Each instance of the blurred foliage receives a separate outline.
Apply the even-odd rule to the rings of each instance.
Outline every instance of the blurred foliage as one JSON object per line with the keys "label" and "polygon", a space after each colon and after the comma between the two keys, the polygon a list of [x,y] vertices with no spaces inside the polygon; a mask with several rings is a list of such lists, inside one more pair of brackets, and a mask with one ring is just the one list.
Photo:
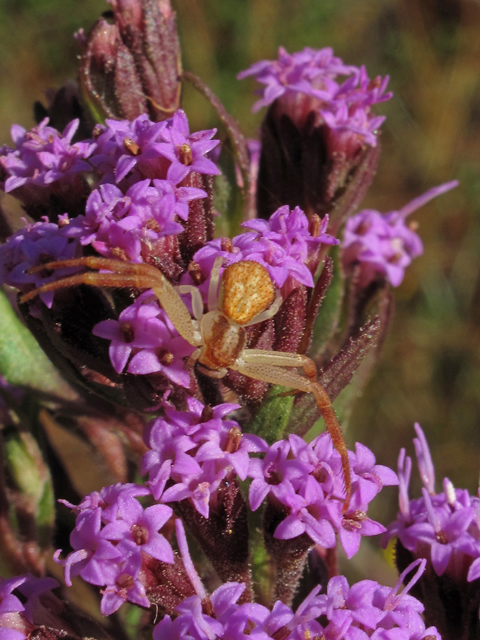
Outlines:
{"label": "blurred foliage", "polygon": [[[439,481],[446,474],[457,485],[476,491],[480,457],[480,108],[480,4],[471,0],[322,0],[174,0],[184,52],[184,67],[203,78],[252,137],[256,132],[263,114],[251,114],[253,82],[237,82],[236,74],[258,59],[275,57],[280,43],[292,52],[305,46],[318,47],[331,46],[346,63],[366,65],[370,76],[390,74],[394,99],[376,109],[388,115],[382,134],[383,151],[376,178],[364,205],[386,211],[398,208],[429,188],[456,177],[462,182],[456,190],[432,202],[416,214],[426,251],[408,271],[405,281],[396,293],[396,315],[379,368],[356,408],[347,440],[362,440],[375,451],[379,462],[395,467],[399,448],[405,446],[412,455],[413,421],[420,421],[432,446]],[[109,7],[100,0],[64,3],[59,0],[0,0],[0,142],[6,142],[11,121],[31,127],[31,103],[44,97],[45,87],[58,87],[75,74],[77,48],[71,34],[80,27],[88,29],[98,14]],[[183,100],[193,128],[215,126],[215,117],[209,105],[188,86]],[[376,504],[385,523],[394,515],[393,490]],[[417,480],[412,495],[418,495]]]}

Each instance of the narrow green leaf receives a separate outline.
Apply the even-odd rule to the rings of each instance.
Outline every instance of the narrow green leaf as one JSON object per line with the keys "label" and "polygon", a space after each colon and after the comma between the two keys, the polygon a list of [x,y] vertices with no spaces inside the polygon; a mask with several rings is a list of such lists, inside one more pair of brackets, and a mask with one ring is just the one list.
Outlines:
{"label": "narrow green leaf", "polygon": [[13,429],[7,429],[4,433],[4,439],[3,443],[5,456],[4,463],[10,477],[22,499],[23,505],[29,505],[29,509],[34,517],[36,526],[36,541],[42,547],[48,546],[51,541],[51,534],[55,519],[54,496],[51,476],[48,467],[45,463],[38,445],[35,439],[30,433],[17,431]]}
{"label": "narrow green leaf", "polygon": [[74,394],[44,353],[34,338],[15,313],[5,293],[0,290],[0,373],[12,385],[27,387],[46,393],[72,400],[74,398]]}

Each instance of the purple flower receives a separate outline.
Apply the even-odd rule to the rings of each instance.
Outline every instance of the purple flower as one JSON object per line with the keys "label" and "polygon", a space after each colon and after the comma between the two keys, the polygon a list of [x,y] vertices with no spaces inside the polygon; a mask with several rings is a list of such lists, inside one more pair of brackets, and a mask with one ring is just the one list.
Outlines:
{"label": "purple flower", "polygon": [[257,81],[266,87],[261,98],[253,107],[254,112],[271,104],[276,100],[283,97],[295,99],[298,94],[303,94],[317,99],[320,103],[327,102],[333,99],[339,87],[335,79],[339,74],[347,76],[358,72],[356,67],[344,65],[341,59],[334,56],[332,48],[325,48],[318,50],[307,48],[300,52],[290,54],[281,46],[278,53],[278,60],[270,61],[261,61],[254,64],[247,70],[238,74],[237,79],[243,79],[249,76],[255,76]]}
{"label": "purple flower", "polygon": [[[408,486],[410,478],[411,462],[402,449],[399,458],[400,497],[400,509],[396,521],[389,526],[384,537],[384,545],[392,537],[398,538],[402,545],[416,557],[425,557],[430,561],[434,571],[439,576],[444,574],[458,576],[459,571],[466,574],[470,566],[480,555],[480,530],[478,520],[475,516],[478,499],[470,496],[467,490],[455,489],[449,479],[444,479],[442,492],[436,494],[434,471],[427,443],[423,432],[417,423],[415,427],[418,437],[414,440],[421,477],[424,485],[423,498],[408,500]],[[474,575],[476,570],[472,569],[470,576]]]}
{"label": "purple flower", "polygon": [[[328,216],[321,223],[318,235],[314,236],[310,233],[307,217],[298,206],[290,211],[289,206],[283,206],[273,213],[268,221],[258,219],[246,221],[242,226],[253,230],[236,236],[231,240],[223,238],[207,242],[194,256],[194,260],[200,267],[207,280],[199,287],[206,301],[209,279],[215,260],[218,256],[224,257],[224,267],[243,260],[253,260],[263,265],[267,270],[274,283],[279,287],[283,287],[288,279],[298,284],[313,287],[313,275],[309,268],[310,263],[315,263],[314,257],[322,244],[331,245],[339,244],[338,240],[327,234]],[[182,282],[191,283],[190,275],[184,275]]]}
{"label": "purple flower", "polygon": [[[197,588],[197,595],[189,597],[176,607],[174,621],[167,615],[154,629],[153,640],[182,640],[189,637],[198,640],[243,640],[248,637],[260,640],[272,640],[278,638],[286,640],[304,640],[311,637],[352,640],[366,640],[371,637],[377,640],[420,640],[427,638],[441,639],[435,627],[426,628],[422,618],[423,605],[408,593],[424,571],[425,565],[417,561],[407,568],[394,588],[383,587],[373,580],[365,580],[351,586],[342,575],[330,579],[326,594],[319,594],[320,587],[316,587],[299,606],[296,612],[278,600],[271,609],[256,603],[237,604],[246,585],[233,582],[225,583],[208,596],[200,584]],[[404,577],[418,565],[418,571],[400,594],[399,589]],[[192,579],[200,581],[196,572]]]}
{"label": "purple flower", "polygon": [[238,405],[222,404],[213,408],[207,407],[194,398],[187,398],[188,412],[180,412],[165,402],[163,406],[166,418],[158,418],[150,422],[145,429],[144,440],[150,450],[145,454],[142,464],[142,473],[149,473],[149,484],[155,499],[169,502],[190,499],[199,513],[208,518],[210,497],[214,494],[223,478],[233,469],[243,481],[247,476],[249,466],[250,454],[266,450],[266,445],[261,438],[250,434],[243,435],[238,424],[232,420],[225,420],[224,416],[238,408]]}
{"label": "purple flower", "polygon": [[[48,222],[46,217],[42,221],[29,224],[8,238],[5,244],[0,246],[0,283],[11,285],[25,292],[31,289],[56,280],[76,272],[79,268],[60,269],[53,271],[47,269],[31,274],[26,273],[29,269],[52,261],[79,257],[81,254],[79,241],[75,238],[69,238],[65,232],[63,226]],[[47,292],[39,295],[43,302],[50,308],[53,302],[54,292]]]}
{"label": "purple flower", "polygon": [[293,539],[305,533],[316,543],[328,548],[335,547],[335,534],[339,535],[340,541],[348,557],[352,557],[358,550],[362,536],[377,535],[385,530],[383,526],[367,517],[366,511],[369,503],[385,485],[398,484],[397,476],[387,467],[376,465],[372,452],[362,445],[356,444],[356,453],[349,452],[352,475],[352,493],[349,512],[342,516],[342,507],[345,496],[340,456],[334,448],[328,433],[323,433],[308,444],[298,436],[290,435],[288,440],[279,441],[271,446],[262,460],[257,458],[251,460],[248,474],[253,480],[250,487],[249,499],[252,510],[256,510],[269,493],[291,511],[275,530],[274,537],[281,539]]}
{"label": "purple flower", "polygon": [[[266,86],[261,99],[254,104],[253,111],[257,111],[262,107],[275,103],[278,117],[281,113],[287,114],[298,127],[302,127],[311,111],[316,114],[315,126],[326,125],[329,131],[328,142],[330,155],[336,152],[343,152],[352,157],[363,145],[376,146],[378,130],[385,118],[374,116],[371,111],[371,105],[391,99],[392,93],[385,93],[389,77],[370,80],[363,66],[359,68],[345,65],[340,58],[335,57],[331,48],[316,50],[307,48],[302,51],[291,55],[281,46],[278,60],[257,62],[249,69],[239,74],[237,78],[242,79],[248,76],[256,76],[257,81]],[[348,76],[344,82],[339,84],[338,76]]]}
{"label": "purple flower", "polygon": [[161,133],[164,143],[158,145],[157,150],[171,162],[166,178],[174,184],[178,184],[192,171],[206,175],[219,175],[220,171],[213,161],[207,158],[206,154],[216,147],[220,141],[210,139],[216,134],[216,129],[203,131],[190,134],[188,121],[184,111],[178,110]]}
{"label": "purple flower", "polygon": [[153,180],[153,187],[150,180],[146,179],[132,185],[124,195],[118,187],[110,184],[103,184],[89,195],[84,216],[77,219],[76,226],[80,225],[82,232],[81,241],[83,245],[91,244],[97,252],[106,257],[120,257],[133,263],[140,263],[162,237],[180,234],[185,230],[177,220],[177,215],[184,219],[188,217],[188,203],[193,200],[206,197],[206,192],[200,189],[185,187],[177,188],[166,180]]}
{"label": "purple flower", "polygon": [[106,120],[106,126],[97,125],[97,149],[90,162],[103,174],[102,182],[115,182],[130,185],[144,178],[168,180],[177,186],[191,172],[209,175],[217,175],[221,172],[214,163],[204,155],[218,145],[219,140],[211,140],[217,129],[190,133],[187,117],[183,111],[178,110],[171,119],[158,123],[151,122],[147,115],[143,114],[131,122],[126,121]]}
{"label": "purple flower", "polygon": [[376,147],[378,132],[379,128],[386,118],[385,116],[372,116],[369,112],[362,108],[358,108],[352,112],[346,103],[341,103],[334,112],[323,110],[321,112],[322,117],[329,130],[329,134],[327,139],[330,155],[336,152],[343,152],[349,157],[353,157],[358,148],[366,144],[372,147]]}
{"label": "purple flower", "polygon": [[107,119],[105,125],[97,125],[94,131],[97,146],[91,158],[91,162],[103,176],[102,182],[121,182],[129,172],[135,169],[139,172],[141,178],[152,177],[161,177],[166,170],[165,166],[155,166],[162,164],[159,154],[155,151],[155,145],[159,140],[162,129],[166,126],[166,122],[155,123],[149,120],[147,114],[142,114],[132,121]]}
{"label": "purple flower", "polygon": [[28,185],[45,186],[79,172],[91,171],[91,165],[85,161],[92,153],[95,148],[93,141],[89,140],[72,144],[72,139],[79,125],[79,119],[71,121],[62,133],[53,128],[48,126],[48,117],[29,131],[18,125],[13,125],[11,131],[12,139],[15,145],[14,150],[4,146],[0,158],[0,164],[4,169],[8,176],[5,182],[4,189],[7,193]]}
{"label": "purple flower", "polygon": [[121,605],[127,601],[146,608],[150,607],[150,602],[146,596],[145,587],[141,581],[140,576],[142,561],[140,554],[136,554],[128,555],[128,549],[122,548],[120,552],[120,558],[117,562],[109,563],[104,569],[103,576],[105,588],[102,592],[102,599],[100,605],[101,611],[104,616],[110,615],[119,609]]}
{"label": "purple flower", "polygon": [[286,500],[288,494],[294,494],[295,490],[292,481],[296,478],[305,478],[312,467],[302,464],[302,460],[288,459],[291,448],[290,443],[285,440],[280,440],[269,447],[263,459],[252,458],[247,475],[252,479],[249,491],[249,500],[252,510],[256,511],[270,493],[280,500]]}
{"label": "purple flower", "polygon": [[25,610],[24,606],[17,596],[11,593],[27,580],[27,576],[18,576],[8,579],[0,578],[0,638],[3,640],[24,640],[29,630],[25,622],[22,614]]}
{"label": "purple flower", "polygon": [[[24,640],[39,623],[38,616],[42,608],[40,600],[45,593],[61,585],[53,578],[37,578],[27,574],[7,579],[0,578],[0,639],[5,640]],[[13,593],[16,590],[22,601]]]}
{"label": "purple flower", "polygon": [[146,487],[132,484],[116,484],[89,495],[77,506],[70,505],[76,514],[76,525],[70,537],[70,543],[73,550],[64,561],[59,559],[60,549],[55,554],[53,559],[65,567],[65,582],[70,586],[72,575],[79,575],[86,581],[92,584],[106,587],[101,604],[102,614],[108,615],[116,610],[125,600],[148,607],[149,603],[146,597],[141,573],[143,553],[153,557],[162,562],[172,564],[174,559],[170,545],[159,531],[171,517],[172,509],[165,505],[154,505],[144,509],[136,498],[150,494]]}
{"label": "purple flower", "polygon": [[124,518],[107,523],[100,533],[101,538],[115,542],[123,542],[122,548],[132,548],[131,554],[135,553],[144,552],[162,562],[173,564],[173,553],[170,545],[159,531],[170,518],[173,512],[171,508],[165,505],[154,505],[144,509],[138,501],[133,501]]}
{"label": "purple flower", "polygon": [[184,359],[191,355],[195,349],[185,339],[180,336],[164,310],[160,308],[157,301],[149,302],[154,297],[150,291],[146,291],[131,305],[121,312],[118,320],[108,320],[98,323],[93,330],[94,335],[110,340],[109,355],[115,371],[120,374],[128,364],[127,372],[138,375],[145,375],[153,373],[161,373],[175,384],[188,388],[190,384],[190,374],[185,368]]}
{"label": "purple flower", "polygon": [[342,259],[345,268],[350,271],[358,264],[360,268],[359,284],[364,287],[380,277],[386,278],[392,286],[399,286],[403,280],[405,269],[409,266],[413,259],[423,253],[423,245],[413,226],[407,226],[405,222],[406,217],[433,198],[446,192],[458,185],[458,181],[455,180],[433,188],[398,211],[393,211],[383,215],[374,210],[363,210],[348,220],[342,245],[343,249]]}

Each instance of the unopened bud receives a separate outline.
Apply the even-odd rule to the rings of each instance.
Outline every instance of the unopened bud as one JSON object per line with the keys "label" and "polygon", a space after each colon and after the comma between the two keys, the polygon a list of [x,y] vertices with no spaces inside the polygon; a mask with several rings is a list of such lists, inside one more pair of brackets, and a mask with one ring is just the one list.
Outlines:
{"label": "unopened bud", "polygon": [[85,40],[84,50],[79,71],[80,84],[84,99],[89,107],[95,120],[101,122],[107,117],[134,119],[143,113],[147,112],[146,100],[143,94],[141,82],[135,67],[135,62],[131,53],[121,40],[118,26],[109,22],[102,17],[94,26]]}
{"label": "unopened bud", "polygon": [[85,40],[80,72],[81,83],[85,98],[92,110],[97,121],[102,121],[105,117],[126,118],[131,120],[146,112],[152,120],[159,121],[169,117],[179,108],[181,68],[180,52],[174,14],[168,0],[110,0],[113,10],[114,23],[110,23],[104,18],[99,20]]}

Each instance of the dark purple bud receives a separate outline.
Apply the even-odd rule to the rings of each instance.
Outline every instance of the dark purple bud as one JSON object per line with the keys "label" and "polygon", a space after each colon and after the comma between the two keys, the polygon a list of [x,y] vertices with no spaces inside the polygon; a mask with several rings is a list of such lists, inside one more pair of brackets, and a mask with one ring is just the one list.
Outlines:
{"label": "dark purple bud", "polygon": [[273,496],[269,495],[266,504],[263,519],[263,530],[265,547],[271,558],[275,572],[275,594],[273,600],[281,600],[284,604],[291,606],[294,597],[298,589],[303,570],[308,557],[308,552],[314,545],[310,537],[305,533],[292,539],[280,539],[273,536],[278,526],[290,514],[290,509],[281,503]]}
{"label": "dark purple bud", "polygon": [[147,597],[151,604],[159,607],[166,613],[171,615],[176,607],[186,598],[196,594],[181,559],[176,552],[174,554],[174,564],[168,564],[157,560],[148,555],[144,554],[142,568],[142,581],[145,587]]}
{"label": "dark purple bud", "polygon": [[[327,256],[321,273],[316,282],[309,299],[306,314],[304,332],[298,348],[298,352],[305,354],[309,348],[312,338],[312,334],[316,318],[322,303],[327,293],[327,291],[332,281],[333,273],[333,260]],[[315,354],[311,354],[311,358],[315,358]]]}
{"label": "dark purple bud", "polygon": [[91,111],[93,118],[97,121],[102,121],[107,117],[133,119],[147,111],[146,101],[132,54],[122,42],[118,26],[109,22],[105,18],[101,18],[94,26],[86,38],[79,71],[80,85],[84,99]]}
{"label": "dark purple bud", "polygon": [[194,171],[189,174],[181,183],[182,187],[202,189],[207,192],[207,198],[192,200],[189,204],[188,218],[185,224],[185,232],[179,236],[179,244],[182,257],[186,264],[190,264],[195,253],[205,245],[205,243],[213,239],[213,181],[212,176],[202,175]]}
{"label": "dark purple bud", "polygon": [[[209,518],[205,518],[197,512],[190,500],[184,500],[176,504],[176,509],[186,526],[197,541],[210,562],[223,582],[233,581],[246,583],[247,587],[241,598],[243,602],[252,600],[252,591],[251,574],[249,564],[249,538],[247,516],[247,506],[240,489],[237,477],[234,473],[230,473],[223,481],[215,494],[210,501]],[[236,434],[231,434],[230,443],[234,442]]]}
{"label": "dark purple bud", "polygon": [[[172,11],[169,0],[111,0],[116,23],[119,29],[122,41],[133,59],[136,71],[142,87],[141,94],[146,103],[146,110],[141,112],[148,113],[153,120],[159,121],[169,117],[179,108],[181,87],[180,80],[182,71],[181,66],[180,51],[175,21],[175,15]],[[134,91],[126,87],[128,99],[134,99]]]}
{"label": "dark purple bud", "polygon": [[[319,373],[319,381],[325,389],[332,401],[337,397],[341,390],[349,384],[353,376],[368,353],[377,347],[383,331],[382,321],[376,317],[359,330],[357,335],[348,339],[344,346],[328,363]],[[310,394],[305,394],[296,400],[293,408],[288,427],[288,431],[301,436],[305,435],[320,416],[319,409]],[[366,384],[371,367],[362,372],[362,378],[359,382],[362,386]]]}
{"label": "dark purple bud", "polygon": [[275,339],[272,346],[273,350],[294,353],[296,353],[305,328],[305,324],[307,301],[307,290],[305,286],[301,285],[293,290],[285,300],[274,318],[275,328]]}
{"label": "dark purple bud", "polygon": [[310,218],[314,213],[323,217],[327,212],[330,216],[329,232],[336,234],[345,218],[352,213],[365,194],[374,175],[379,152],[379,144],[357,148],[352,155],[344,150],[331,152],[328,141],[331,132],[325,123],[318,123],[314,110],[298,124],[274,105],[269,108],[261,130],[261,151],[257,191],[257,207],[259,217],[268,218],[281,202],[293,207],[300,206]]}

